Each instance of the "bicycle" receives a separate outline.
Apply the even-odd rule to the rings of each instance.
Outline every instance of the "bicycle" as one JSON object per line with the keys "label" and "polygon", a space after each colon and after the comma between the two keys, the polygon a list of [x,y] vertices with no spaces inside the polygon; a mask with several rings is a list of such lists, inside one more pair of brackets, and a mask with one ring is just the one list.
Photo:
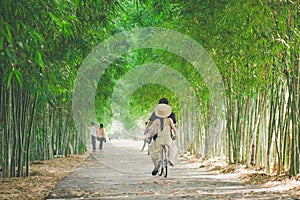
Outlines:
{"label": "bicycle", "polygon": [[160,171],[159,176],[165,175],[164,176],[166,179],[168,172],[168,166],[169,162],[168,157],[168,147],[165,143],[164,145],[161,145],[161,153],[160,160],[158,162],[159,169]]}

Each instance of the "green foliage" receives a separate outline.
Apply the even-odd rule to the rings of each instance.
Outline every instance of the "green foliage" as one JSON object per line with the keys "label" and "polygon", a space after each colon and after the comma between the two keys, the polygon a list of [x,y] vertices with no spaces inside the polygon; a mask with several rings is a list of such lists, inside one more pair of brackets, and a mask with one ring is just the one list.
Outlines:
{"label": "green foliage", "polygon": [[[256,100],[260,95],[269,95],[284,89],[285,85],[298,91],[297,84],[299,61],[300,28],[298,23],[299,11],[299,3],[288,1],[265,1],[227,0],[211,1],[185,0],[160,1],[130,0],[91,0],[81,1],[77,0],[63,1],[54,0],[48,1],[38,0],[19,1],[1,0],[0,5],[1,9],[0,28],[0,62],[1,110],[7,109],[11,105],[26,105],[22,114],[34,113],[41,118],[35,118],[33,139],[36,149],[43,145],[38,142],[44,140],[43,131],[51,132],[52,139],[63,146],[68,144],[63,138],[74,140],[74,146],[78,146],[80,153],[84,148],[74,132],[74,123],[70,123],[71,104],[74,82],[79,67],[88,54],[100,43],[116,33],[141,27],[160,27],[177,31],[187,35],[202,45],[215,62],[223,78],[227,97],[233,103],[227,113],[233,124],[231,128],[235,129],[240,122],[236,121],[239,109],[243,110],[248,99]],[[95,98],[98,121],[109,125],[112,121],[111,100],[115,85],[127,72],[150,62],[163,64],[175,70],[186,79],[194,90],[198,99],[201,112],[202,129],[207,131],[210,120],[208,103],[211,99],[208,89],[202,77],[191,64],[179,56],[167,51],[156,49],[139,49],[133,52],[128,52],[113,62],[105,71],[99,80]],[[123,120],[127,128],[131,128],[140,120],[146,121],[160,97],[167,97],[175,112],[181,115],[180,100],[172,91],[160,85],[141,83],[130,99],[130,119]],[[2,113],[0,127],[6,127],[4,120],[16,117],[16,109],[9,109]],[[24,120],[24,127],[31,127],[30,117],[18,116]],[[9,129],[20,130],[10,122]],[[29,137],[27,133],[24,128],[24,137]],[[50,149],[55,145],[50,144],[46,147]],[[63,128],[67,133],[62,137]],[[54,131],[44,127],[49,125]],[[15,99],[7,98],[14,94]],[[298,95],[290,94],[292,98]],[[198,138],[205,138],[200,134]],[[4,132],[8,135],[12,132]],[[4,148],[4,142],[0,148]],[[247,121],[245,116],[242,120]]]}

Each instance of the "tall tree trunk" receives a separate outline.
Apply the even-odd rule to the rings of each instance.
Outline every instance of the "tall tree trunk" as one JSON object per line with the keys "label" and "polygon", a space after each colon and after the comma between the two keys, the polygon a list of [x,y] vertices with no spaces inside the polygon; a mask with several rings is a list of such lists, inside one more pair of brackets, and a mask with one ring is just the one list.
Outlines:
{"label": "tall tree trunk", "polygon": [[30,156],[29,158],[30,154],[30,144],[32,131],[33,123],[35,112],[36,105],[38,98],[38,94],[35,94],[32,107],[31,108],[30,119],[29,121],[28,134],[26,146],[26,176],[30,175],[29,174],[29,166]]}

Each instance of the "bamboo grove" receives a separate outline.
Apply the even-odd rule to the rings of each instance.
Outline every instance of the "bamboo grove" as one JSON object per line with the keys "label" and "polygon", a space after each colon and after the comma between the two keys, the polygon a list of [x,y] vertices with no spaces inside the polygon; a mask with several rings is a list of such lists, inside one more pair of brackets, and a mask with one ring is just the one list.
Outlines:
{"label": "bamboo grove", "polygon": [[[132,128],[139,119],[145,120],[159,97],[164,96],[168,97],[175,112],[182,117],[178,119],[178,128],[189,126],[180,140],[180,144],[192,136],[196,136],[188,151],[205,157],[226,156],[228,163],[237,163],[265,168],[266,172],[288,173],[291,177],[299,173],[300,127],[299,120],[300,92],[300,1],[244,1],[236,0],[202,1],[193,0],[181,1],[128,1],[93,0],[81,1],[76,0],[66,1],[16,1],[4,0],[0,2],[1,10],[0,33],[0,157],[2,177],[11,177],[29,175],[30,160],[51,159],[56,155],[78,154],[85,152],[86,148],[82,139],[83,130],[76,130],[72,114],[72,92],[77,71],[83,60],[97,44],[116,33],[138,27],[161,27],[178,31],[192,38],[205,48],[216,64],[222,76],[226,93],[224,124],[212,124],[209,93],[200,75],[183,59],[166,51],[143,49],[124,55],[110,66],[105,72],[98,84],[96,99],[98,119],[108,126],[111,122],[110,98],[116,82],[128,71],[136,66],[149,62],[163,63],[180,72],[190,83],[196,92],[199,102],[200,118],[193,118],[192,111],[182,113],[176,96],[165,87],[153,85],[144,85],[133,94],[131,101],[131,111],[134,117],[125,123]],[[215,137],[208,134],[211,128],[218,132],[219,140],[210,140]],[[190,127],[194,120],[200,120],[200,127]]]}

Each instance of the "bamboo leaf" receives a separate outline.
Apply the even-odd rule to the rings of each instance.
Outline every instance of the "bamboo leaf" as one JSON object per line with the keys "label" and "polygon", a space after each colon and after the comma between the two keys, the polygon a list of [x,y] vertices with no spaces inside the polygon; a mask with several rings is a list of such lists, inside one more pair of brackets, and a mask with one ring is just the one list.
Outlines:
{"label": "bamboo leaf", "polygon": [[7,35],[6,33],[6,38],[9,43],[12,43],[12,36],[9,25],[7,23],[6,27],[6,31]]}
{"label": "bamboo leaf", "polygon": [[7,48],[6,51],[7,56],[10,63],[15,63],[17,60],[16,53],[15,55],[15,50],[10,48]]}
{"label": "bamboo leaf", "polygon": [[44,62],[42,57],[42,53],[40,51],[36,51],[35,58],[35,63],[37,63],[40,67],[44,68]]}
{"label": "bamboo leaf", "polygon": [[[17,20],[16,23],[19,28],[21,28],[22,26],[23,30],[26,30],[27,28],[28,27],[24,24],[25,23],[20,20]],[[19,33],[19,30],[18,31]]]}
{"label": "bamboo leaf", "polygon": [[18,83],[21,87],[23,86],[22,83],[22,77],[20,71],[18,69],[14,69],[16,79]]}
{"label": "bamboo leaf", "polygon": [[40,34],[35,31],[34,30],[33,34],[39,41],[40,43],[44,42],[44,40],[41,34]]}
{"label": "bamboo leaf", "polygon": [[57,17],[53,14],[50,12],[49,11],[50,18],[54,21],[57,26],[62,27],[62,24],[58,17]]}
{"label": "bamboo leaf", "polygon": [[12,78],[14,73],[13,69],[9,74],[7,82],[7,88],[8,90],[11,84]]}

